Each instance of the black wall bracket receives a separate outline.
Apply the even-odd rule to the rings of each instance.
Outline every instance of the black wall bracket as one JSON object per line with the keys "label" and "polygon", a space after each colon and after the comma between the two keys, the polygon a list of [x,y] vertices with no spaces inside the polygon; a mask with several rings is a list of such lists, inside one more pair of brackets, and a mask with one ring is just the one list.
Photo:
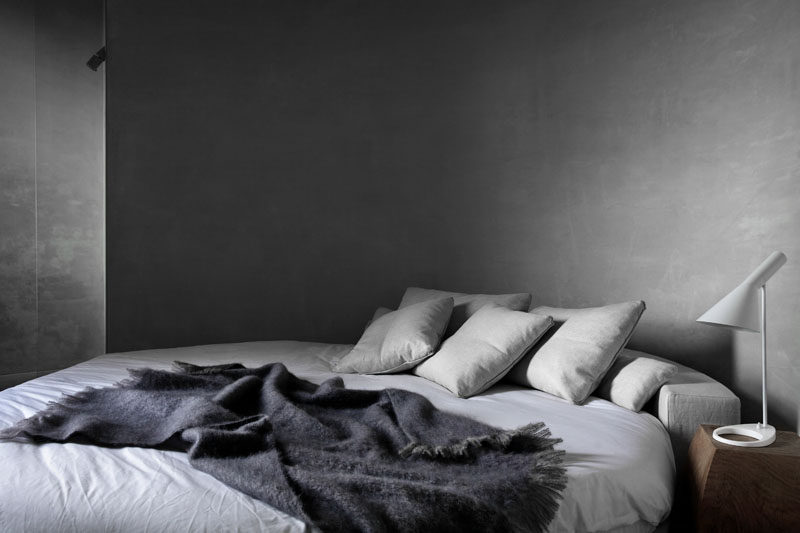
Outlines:
{"label": "black wall bracket", "polygon": [[96,52],[87,62],[86,64],[92,71],[97,71],[98,69],[106,59],[106,47],[104,46]]}

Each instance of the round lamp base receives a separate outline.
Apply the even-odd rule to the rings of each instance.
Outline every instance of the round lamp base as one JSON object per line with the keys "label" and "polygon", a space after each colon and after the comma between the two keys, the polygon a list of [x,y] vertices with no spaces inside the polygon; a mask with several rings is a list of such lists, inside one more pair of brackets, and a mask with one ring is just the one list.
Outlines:
{"label": "round lamp base", "polygon": [[[745,424],[731,425],[718,428],[713,431],[713,438],[718,441],[729,445],[745,447],[762,447],[767,446],[774,442],[776,437],[776,430],[772,425],[754,424]],[[756,440],[742,441],[728,439],[722,436],[727,434],[731,434],[747,436]]]}

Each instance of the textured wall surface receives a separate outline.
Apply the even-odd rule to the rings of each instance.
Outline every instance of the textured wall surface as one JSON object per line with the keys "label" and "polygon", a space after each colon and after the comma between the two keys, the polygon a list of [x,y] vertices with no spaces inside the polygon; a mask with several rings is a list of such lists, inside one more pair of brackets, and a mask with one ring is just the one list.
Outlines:
{"label": "textured wall surface", "polygon": [[610,2],[355,2],[270,4],[199,2],[109,2],[108,173],[109,348],[118,349],[269,338],[354,341],[375,306],[395,303],[406,285],[413,283],[467,291],[531,291],[537,304],[588,306],[636,298],[647,300],[648,310],[630,345],[697,367],[732,387],[744,400],[746,419],[756,420],[759,408],[758,337],[697,324],[693,320],[735,285],[773,249],[782,249],[790,259],[770,285],[770,384],[772,421],[782,427],[795,427],[800,386],[800,347],[793,329],[800,315],[800,178],[798,171],[800,136],[800,6],[794,2],[682,1],[666,3],[617,0]]}
{"label": "textured wall surface", "polygon": [[[0,374],[14,374],[36,370],[36,277],[35,273],[36,253],[35,223],[36,219],[35,186],[35,95],[34,57],[35,53],[34,4],[24,0],[0,2],[0,72],[2,76],[0,90]],[[0,380],[0,389],[5,385]]]}
{"label": "textured wall surface", "polygon": [[0,388],[103,353],[105,341],[104,293],[103,72],[91,72],[84,63],[103,43],[103,5],[99,0],[83,0],[66,3],[53,0],[19,1],[1,0],[0,5],[0,157],[0,367]]}
{"label": "textured wall surface", "polygon": [[464,113],[463,129],[473,132],[470,141],[452,149],[461,156],[462,172],[445,174],[445,189],[458,190],[459,203],[443,199],[447,250],[438,284],[475,291],[500,279],[516,288],[531,288],[536,303],[569,306],[589,306],[629,299],[644,299],[649,306],[630,344],[704,370],[729,386],[744,399],[743,419],[760,420],[760,336],[697,324],[694,320],[736,285],[774,249],[785,251],[790,261],[769,283],[769,380],[772,422],[787,429],[797,427],[800,377],[800,189],[800,10],[799,3],[706,1],[659,2],[549,2],[535,44],[525,47],[523,34],[509,26],[471,82],[474,113]]}

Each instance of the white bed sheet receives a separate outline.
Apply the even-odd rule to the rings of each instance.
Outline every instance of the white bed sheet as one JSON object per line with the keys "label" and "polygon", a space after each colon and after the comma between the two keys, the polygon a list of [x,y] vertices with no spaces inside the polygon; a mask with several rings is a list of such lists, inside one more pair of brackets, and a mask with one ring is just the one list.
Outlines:
{"label": "white bed sheet", "polygon": [[[192,468],[183,453],[137,448],[113,449],[73,444],[34,444],[0,441],[0,531],[248,531],[303,532],[304,524],[227,486],[208,475]],[[503,384],[471,399],[459,399],[440,386],[416,376],[404,374],[387,376],[342,375],[346,387],[369,389],[395,387],[422,393],[440,409],[469,416],[497,427],[512,428],[535,421],[544,421],[555,436],[562,438],[569,481],[558,514],[549,527],[551,531],[650,531],[668,515],[673,500],[674,462],[667,432],[657,419],[646,413],[634,413],[595,397],[579,407],[542,392]],[[64,393],[74,393],[88,386],[105,387],[127,377],[126,369],[137,367],[168,368],[173,359],[199,364],[239,362],[251,367],[279,360],[300,377],[319,383],[332,376],[327,362],[341,356],[350,346],[282,341],[217,345],[109,354],[0,392],[0,428],[36,413]]]}

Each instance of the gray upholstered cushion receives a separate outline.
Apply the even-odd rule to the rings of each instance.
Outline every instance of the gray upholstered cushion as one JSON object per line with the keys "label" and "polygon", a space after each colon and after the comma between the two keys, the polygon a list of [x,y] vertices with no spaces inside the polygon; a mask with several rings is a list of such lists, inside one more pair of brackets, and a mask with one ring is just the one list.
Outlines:
{"label": "gray upholstered cushion", "polygon": [[487,305],[475,312],[454,335],[445,340],[438,352],[413,369],[413,373],[442,385],[460,397],[468,397],[484,391],[505,375],[508,371],[553,323],[552,318],[508,309],[493,305]]}
{"label": "gray upholstered cushion", "polygon": [[378,374],[400,372],[412,367],[433,354],[437,349],[453,308],[453,299],[448,297],[419,303],[403,309],[384,314],[369,324],[356,346],[346,355],[331,366],[335,372],[346,373]]}
{"label": "gray upholstered cushion", "polygon": [[637,412],[649,401],[662,385],[668,381],[677,371],[677,367],[673,364],[646,357],[637,356],[634,352],[623,350],[607,373],[594,395],[609,400],[618,405]]}
{"label": "gray upholstered cushion", "polygon": [[676,461],[676,470],[682,473],[686,461],[689,445],[695,432],[700,424],[727,425],[740,423],[740,400],[728,388],[706,375],[686,366],[646,353],[625,348],[623,353],[639,357],[645,357],[664,362],[675,364],[678,370],[657,392],[654,399],[646,406],[661,422],[670,434]]}
{"label": "gray upholstered cushion", "polygon": [[468,294],[413,287],[408,287],[398,307],[401,308],[424,301],[445,297],[452,297],[454,301],[454,309],[444,337],[448,337],[457,331],[465,321],[479,309],[490,303],[516,311],[526,311],[530,305],[531,295],[527,293],[493,295],[483,294]]}
{"label": "gray upholstered cushion", "polygon": [[565,309],[549,307],[536,307],[531,313],[552,316],[556,324],[549,334],[532,349],[507,375],[511,381],[545,391],[575,403],[581,403],[595,390],[623,347],[627,343],[645,308],[644,301],[633,301],[594,308],[578,309]]}

